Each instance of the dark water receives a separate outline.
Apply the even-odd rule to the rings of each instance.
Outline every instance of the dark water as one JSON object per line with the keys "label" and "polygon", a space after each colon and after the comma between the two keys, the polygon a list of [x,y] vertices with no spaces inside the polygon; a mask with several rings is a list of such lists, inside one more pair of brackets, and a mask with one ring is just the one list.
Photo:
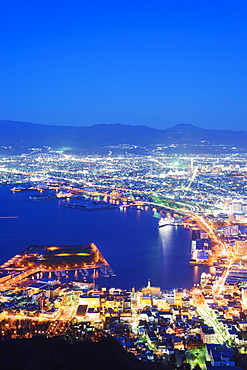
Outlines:
{"label": "dark water", "polygon": [[[161,286],[162,289],[170,289],[179,287],[188,288],[198,282],[202,271],[207,271],[207,268],[189,266],[191,236],[190,231],[180,226],[178,227],[167,226],[159,229],[157,225],[158,221],[151,210],[147,211],[132,209],[116,209],[95,211],[89,212],[77,209],[72,209],[62,205],[76,202],[73,200],[54,200],[37,202],[27,201],[26,198],[31,195],[37,195],[37,192],[20,192],[12,193],[9,186],[0,186],[0,217],[17,216],[19,218],[0,218],[0,260],[1,264],[14,255],[17,254],[31,244],[45,245],[58,244],[82,244],[94,242],[116,273],[116,277],[101,279],[100,284],[122,288],[141,287],[147,284],[149,278],[152,285]],[[46,191],[43,195],[49,195]]]}

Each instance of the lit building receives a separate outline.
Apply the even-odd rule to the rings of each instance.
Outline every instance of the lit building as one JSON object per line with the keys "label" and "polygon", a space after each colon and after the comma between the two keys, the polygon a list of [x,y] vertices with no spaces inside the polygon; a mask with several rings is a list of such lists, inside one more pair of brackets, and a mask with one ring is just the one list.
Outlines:
{"label": "lit building", "polygon": [[242,287],[241,291],[242,301],[243,304],[246,308],[247,304],[247,287]]}
{"label": "lit building", "polygon": [[160,287],[155,287],[151,286],[150,281],[151,280],[148,280],[148,284],[147,287],[146,287],[142,289],[143,295],[149,295],[159,297],[161,296],[161,291]]}
{"label": "lit building", "polygon": [[234,236],[238,235],[239,229],[238,225],[231,225],[224,228],[224,235],[225,237]]}
{"label": "lit building", "polygon": [[181,289],[175,289],[174,292],[175,304],[178,305],[182,305],[183,300],[184,296],[184,291]]}
{"label": "lit building", "polygon": [[211,343],[215,343],[216,339],[215,336],[215,332],[213,328],[205,325],[204,327],[203,324],[200,328],[200,335],[203,342],[204,343],[210,344]]}
{"label": "lit building", "polygon": [[157,306],[158,310],[168,310],[170,306],[170,305],[164,297],[154,297],[153,300],[153,305]]}
{"label": "lit building", "polygon": [[243,256],[247,255],[247,241],[236,240],[234,244],[234,252],[236,256]]}
{"label": "lit building", "polygon": [[94,307],[96,308],[100,307],[100,296],[98,295],[96,296],[80,296],[79,299],[79,305],[86,305],[90,307]]}
{"label": "lit building", "polygon": [[43,296],[42,296],[38,298],[38,305],[40,310],[47,310],[49,305],[49,299],[47,297]]}
{"label": "lit building", "polygon": [[229,209],[230,214],[231,214],[241,211],[241,204],[237,202],[233,202],[235,203],[230,204]]}

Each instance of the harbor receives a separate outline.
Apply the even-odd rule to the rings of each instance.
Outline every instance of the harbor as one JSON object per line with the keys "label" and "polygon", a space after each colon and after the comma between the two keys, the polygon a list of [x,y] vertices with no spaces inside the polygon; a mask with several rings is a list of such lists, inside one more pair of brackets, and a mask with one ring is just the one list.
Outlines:
{"label": "harbor", "polygon": [[[189,266],[191,242],[191,230],[183,227],[158,227],[159,218],[166,213],[154,211],[150,206],[140,210],[137,206],[112,208],[98,212],[84,212],[80,210],[63,206],[79,203],[91,206],[92,200],[78,199],[58,199],[53,201],[35,202],[25,200],[30,196],[37,195],[33,191],[29,193],[25,191],[13,193],[9,191],[10,186],[1,186],[0,191],[0,196],[2,200],[2,214],[6,216],[20,216],[15,219],[2,219],[2,235],[1,242],[4,247],[0,251],[0,259],[2,263],[23,250],[29,245],[56,245],[90,243],[94,242],[114,270],[117,276],[108,278],[106,284],[109,286],[113,285],[124,288],[141,287],[145,281],[150,278],[153,283],[163,289],[182,288],[189,288],[199,281],[201,272],[205,271],[204,267]],[[106,283],[99,277],[99,284]]]}
{"label": "harbor", "polygon": [[30,246],[23,251],[13,257],[0,266],[0,291],[3,291],[18,283],[22,284],[23,288],[25,287],[25,279],[40,279],[45,278],[50,279],[55,278],[67,283],[73,280],[82,281],[88,283],[90,278],[95,285],[95,278],[101,276],[103,277],[116,276],[110,266],[94,243],[90,244],[68,245],[45,245],[41,246],[35,245]]}

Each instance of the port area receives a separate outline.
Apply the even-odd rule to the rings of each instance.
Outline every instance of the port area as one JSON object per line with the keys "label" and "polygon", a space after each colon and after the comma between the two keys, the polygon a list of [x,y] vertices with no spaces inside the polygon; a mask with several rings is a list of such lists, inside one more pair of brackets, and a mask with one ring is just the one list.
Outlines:
{"label": "port area", "polygon": [[91,276],[95,277],[101,276],[106,277],[110,276],[112,270],[108,263],[94,243],[89,244],[69,245],[43,245],[45,246],[32,245],[0,266],[0,292],[10,289],[14,286],[25,289],[30,285],[30,280],[36,280],[42,278],[59,280],[68,282],[75,279],[85,281]]}

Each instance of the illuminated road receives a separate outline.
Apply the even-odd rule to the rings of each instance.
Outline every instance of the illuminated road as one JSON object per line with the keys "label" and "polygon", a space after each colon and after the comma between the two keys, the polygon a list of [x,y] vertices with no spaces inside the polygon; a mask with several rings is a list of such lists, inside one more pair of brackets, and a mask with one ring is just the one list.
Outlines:
{"label": "illuminated road", "polygon": [[25,271],[22,273],[0,284],[0,291],[5,291],[3,290],[9,289],[14,286],[18,283],[25,279],[27,277],[31,275],[41,271],[41,267],[37,267],[29,270]]}
{"label": "illuminated road", "polygon": [[219,282],[217,283],[216,283],[214,291],[213,291],[215,296],[216,296],[220,295],[224,287],[226,279],[227,279],[229,272],[235,260],[234,258],[231,258],[227,267],[223,273]]}
{"label": "illuminated road", "polygon": [[207,325],[213,327],[215,334],[215,342],[221,344],[225,343],[230,337],[229,336],[223,323],[218,321],[217,317],[213,317],[214,313],[212,309],[211,309],[205,304],[201,305],[198,305],[197,310],[198,313],[203,319]]}

